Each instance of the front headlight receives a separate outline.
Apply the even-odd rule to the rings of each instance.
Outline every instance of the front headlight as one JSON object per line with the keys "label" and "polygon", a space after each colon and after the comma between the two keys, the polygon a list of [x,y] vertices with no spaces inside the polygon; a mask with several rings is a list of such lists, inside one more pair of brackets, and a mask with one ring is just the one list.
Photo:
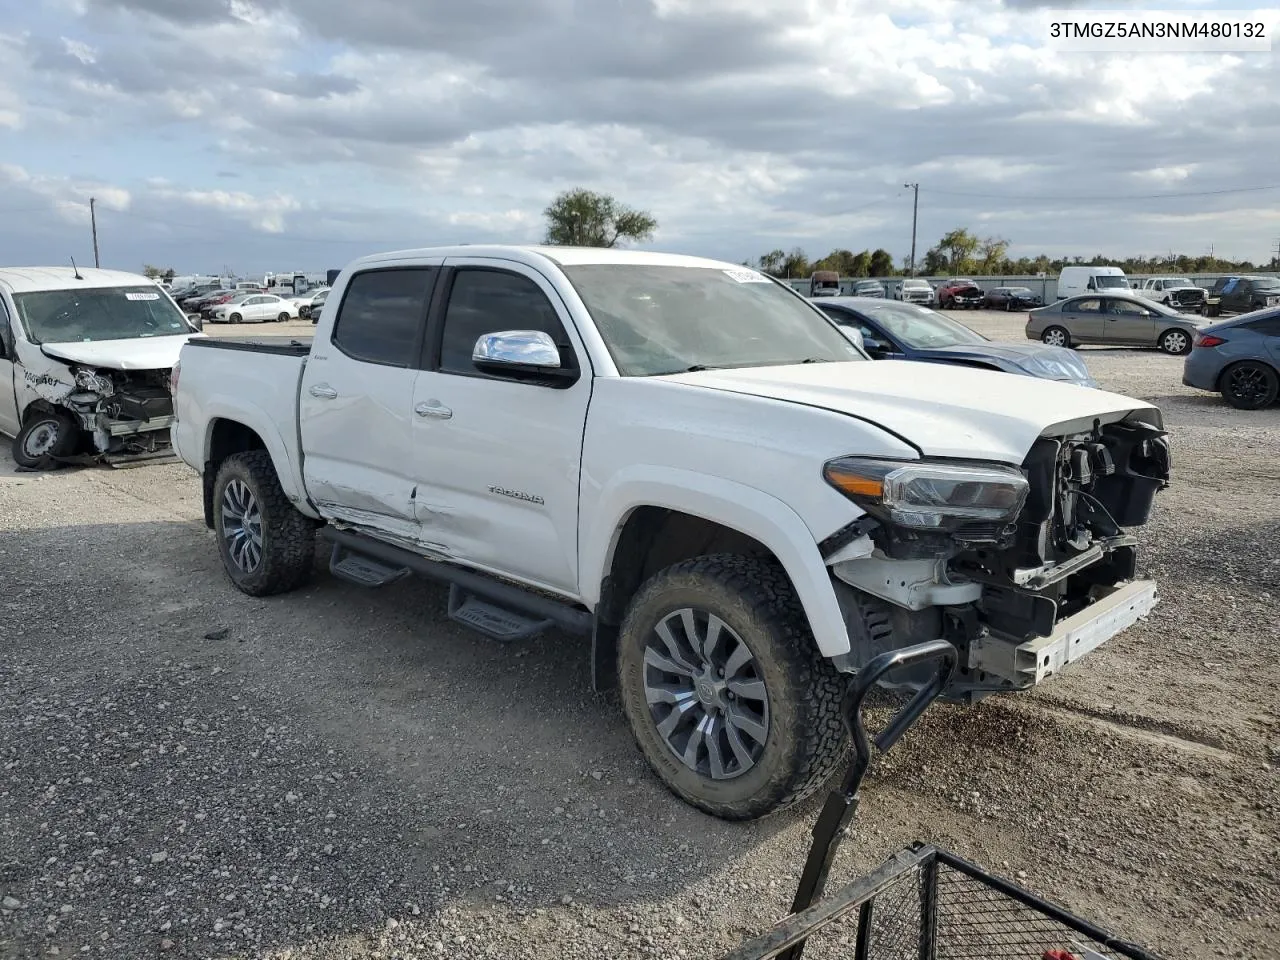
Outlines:
{"label": "front headlight", "polygon": [[948,531],[970,521],[997,523],[1011,523],[1023,508],[1028,492],[1027,480],[1018,469],[995,464],[976,466],[926,461],[899,461],[846,457],[826,462],[823,473],[827,482],[878,518],[905,527],[929,531]]}

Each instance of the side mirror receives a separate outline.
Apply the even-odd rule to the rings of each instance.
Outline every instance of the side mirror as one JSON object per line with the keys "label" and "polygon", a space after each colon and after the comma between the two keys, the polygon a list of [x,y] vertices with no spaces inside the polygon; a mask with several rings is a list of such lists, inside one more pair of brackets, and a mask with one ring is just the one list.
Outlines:
{"label": "side mirror", "polygon": [[863,334],[859,329],[841,324],[839,327],[840,331],[861,351],[866,353],[867,351]]}
{"label": "side mirror", "polygon": [[487,373],[545,382],[558,386],[568,386],[578,379],[578,371],[562,366],[559,349],[550,335],[542,331],[522,330],[511,330],[482,335],[477,340],[473,350],[472,359],[477,368]]}
{"label": "side mirror", "polygon": [[873,356],[889,352],[889,345],[882,341],[876,338],[868,338],[864,336],[863,341],[864,349]]}
{"label": "side mirror", "polygon": [[200,315],[187,316],[188,322],[198,331],[203,331],[203,319]]}

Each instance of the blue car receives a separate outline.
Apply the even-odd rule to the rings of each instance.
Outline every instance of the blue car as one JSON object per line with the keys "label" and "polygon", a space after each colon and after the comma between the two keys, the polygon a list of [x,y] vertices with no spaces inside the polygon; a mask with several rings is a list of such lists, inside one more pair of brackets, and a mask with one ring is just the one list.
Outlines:
{"label": "blue car", "polygon": [[1220,393],[1231,406],[1244,410],[1258,410],[1274,404],[1280,391],[1280,309],[1270,308],[1250,313],[1201,329],[1194,338],[1191,352],[1184,361],[1183,383],[1194,388]]}
{"label": "blue car", "polygon": [[860,332],[865,351],[874,359],[898,359],[981,367],[999,371],[1070,383],[1093,388],[1098,386],[1078,353],[1067,348],[1036,343],[1001,343],[992,341],[951,318],[931,309],[899,301],[852,297],[834,297],[815,300],[814,304],[839,324]]}

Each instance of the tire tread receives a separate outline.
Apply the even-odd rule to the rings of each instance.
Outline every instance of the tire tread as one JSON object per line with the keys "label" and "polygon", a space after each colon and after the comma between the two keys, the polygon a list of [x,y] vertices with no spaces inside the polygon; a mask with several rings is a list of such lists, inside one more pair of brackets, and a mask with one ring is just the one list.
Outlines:
{"label": "tire tread", "polygon": [[[221,497],[221,480],[227,472],[240,470],[251,482],[261,507],[265,530],[261,574],[251,582],[244,582],[231,578],[239,590],[252,596],[268,596],[292,591],[306,584],[313,576],[315,557],[315,522],[296,510],[283,490],[270,455],[266,450],[252,450],[231,455],[220,465],[215,486],[215,497]],[[216,536],[222,537],[215,524]]]}

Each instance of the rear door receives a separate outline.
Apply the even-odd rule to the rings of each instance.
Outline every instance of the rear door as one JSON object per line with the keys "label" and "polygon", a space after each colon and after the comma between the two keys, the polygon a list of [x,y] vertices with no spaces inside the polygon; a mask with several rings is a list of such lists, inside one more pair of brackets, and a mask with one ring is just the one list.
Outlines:
{"label": "rear door", "polygon": [[1107,342],[1134,345],[1153,345],[1158,333],[1153,313],[1140,304],[1117,298],[1104,299],[1103,328],[1103,337]]}
{"label": "rear door", "polygon": [[327,341],[316,340],[303,375],[299,400],[301,441],[304,454],[304,480],[309,494],[326,515],[376,529],[400,540],[416,543],[422,540],[414,506],[418,491],[410,449],[414,439],[411,429],[413,395],[426,327],[427,306],[443,260],[435,259],[402,266],[373,268],[352,275],[343,290],[334,293],[342,298]]}
{"label": "rear door", "polygon": [[1079,297],[1063,303],[1060,323],[1066,327],[1073,339],[1085,342],[1102,342],[1104,329],[1101,297]]}
{"label": "rear door", "polygon": [[[415,506],[424,537],[445,545],[449,554],[462,562],[577,597],[577,539],[579,476],[584,428],[592,383],[588,358],[564,304],[550,282],[533,268],[510,261],[481,258],[450,258],[433,316],[431,337],[413,395],[411,466],[420,491]],[[550,386],[482,372],[472,362],[472,351],[481,335],[516,330],[546,331],[559,346],[562,366],[577,370],[580,376],[569,385]]]}

